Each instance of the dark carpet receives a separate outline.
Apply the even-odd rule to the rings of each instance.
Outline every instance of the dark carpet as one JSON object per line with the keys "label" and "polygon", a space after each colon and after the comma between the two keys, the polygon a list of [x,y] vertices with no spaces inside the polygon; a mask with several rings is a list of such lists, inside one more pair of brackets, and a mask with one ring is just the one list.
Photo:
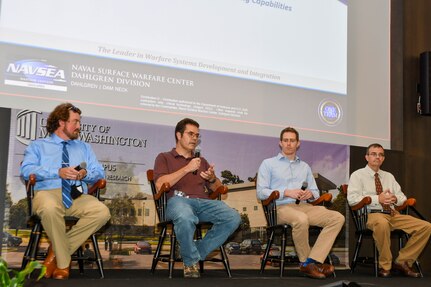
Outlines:
{"label": "dark carpet", "polygon": [[336,270],[337,278],[329,278],[322,280],[311,279],[302,276],[298,271],[292,270],[286,270],[283,278],[279,278],[277,270],[267,270],[264,274],[260,274],[258,270],[232,270],[232,278],[228,278],[224,270],[207,270],[202,274],[200,279],[186,279],[182,278],[182,270],[180,269],[174,271],[173,279],[169,279],[167,270],[158,270],[152,275],[149,270],[113,269],[105,270],[105,279],[99,279],[99,273],[95,270],[86,270],[84,274],[79,274],[78,270],[72,270],[70,279],[66,280],[43,279],[38,282],[31,280],[27,282],[26,286],[43,287],[75,287],[79,286],[98,287],[146,286],[157,287],[170,286],[211,287],[216,286],[231,287],[248,286],[246,287],[282,286],[315,287],[369,287],[374,286],[383,287],[400,286],[417,287],[427,287],[431,286],[431,278],[425,274],[424,278],[409,278],[396,274],[391,277],[386,279],[374,277],[372,269],[368,268],[357,268],[357,271],[352,275],[349,270]]}

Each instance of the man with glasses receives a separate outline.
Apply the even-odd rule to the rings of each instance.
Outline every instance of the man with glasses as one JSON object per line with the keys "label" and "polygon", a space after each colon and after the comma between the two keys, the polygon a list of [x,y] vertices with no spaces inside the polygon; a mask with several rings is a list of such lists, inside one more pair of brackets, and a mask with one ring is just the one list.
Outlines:
{"label": "man with glasses", "polygon": [[[310,166],[297,156],[297,151],[300,147],[299,132],[291,126],[281,130],[279,144],[281,151],[274,157],[265,159],[259,168],[257,180],[257,197],[261,200],[267,199],[274,190],[279,190],[280,196],[276,202],[278,223],[288,223],[292,228],[292,235],[296,252],[300,261],[299,271],[310,278],[323,279],[333,274],[334,266],[324,263],[330,251],[337,236],[344,224],[344,216],[339,212],[327,209],[323,206],[314,206],[308,202],[316,200],[320,195]],[[323,227],[312,249],[309,244],[309,225]]]}
{"label": "man with glasses", "polygon": [[[175,233],[180,246],[180,252],[184,265],[184,278],[199,278],[200,274],[197,266],[198,262],[205,259],[209,253],[221,246],[232,233],[236,230],[240,223],[240,217],[238,212],[228,206],[222,201],[209,199],[208,190],[215,190],[222,184],[215,174],[214,165],[210,164],[195,151],[199,141],[199,124],[192,119],[186,118],[177,123],[175,130],[176,147],[168,152],[160,153],[155,160],[154,171],[154,180],[158,191],[164,183],[169,183],[172,189],[167,195],[167,219],[173,220]],[[214,223],[212,227],[201,241],[194,241],[195,225],[201,221]]]}
{"label": "man with glasses", "polygon": [[[65,103],[57,106],[48,116],[46,127],[49,137],[35,140],[30,143],[25,152],[20,172],[22,177],[27,181],[32,173],[36,175],[35,194],[33,201],[33,212],[41,218],[42,224],[51,244],[48,250],[48,254],[44,262],[46,269],[45,278],[68,279],[71,256],[91,235],[102,227],[110,218],[109,209],[95,197],[87,194],[87,185],[104,178],[104,170],[102,166],[97,160],[95,155],[89,144],[79,140],[81,117],[81,110],[69,103]],[[76,225],[66,232],[64,216],[74,216],[80,218]]]}
{"label": "man with glasses", "polygon": [[[364,167],[352,173],[349,181],[347,198],[350,205],[354,205],[360,202],[363,198],[367,196],[371,198],[371,203],[368,207],[369,214],[368,215],[367,227],[373,231],[373,237],[379,253],[379,277],[391,277],[391,269],[397,270],[406,276],[413,277],[419,277],[421,273],[413,272],[412,265],[419,256],[427,243],[431,233],[431,224],[427,222],[408,215],[404,215],[394,210],[394,206],[402,205],[407,199],[402,191],[400,186],[391,173],[379,169],[383,163],[385,158],[384,149],[380,144],[375,143],[368,146],[365,157],[368,164]],[[410,238],[405,246],[400,250],[397,258],[392,262],[390,231],[395,229],[402,230],[409,234]]]}

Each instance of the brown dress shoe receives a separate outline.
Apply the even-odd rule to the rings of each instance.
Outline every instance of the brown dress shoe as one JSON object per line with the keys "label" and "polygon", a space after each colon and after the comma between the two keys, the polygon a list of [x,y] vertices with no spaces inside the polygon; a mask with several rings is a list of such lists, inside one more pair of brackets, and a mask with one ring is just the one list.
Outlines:
{"label": "brown dress shoe", "polygon": [[327,277],[332,276],[335,270],[335,269],[333,265],[324,263],[317,263],[318,271],[322,273]]}
{"label": "brown dress shoe", "polygon": [[52,277],[59,280],[68,279],[69,276],[70,266],[69,267],[62,269],[57,268],[53,273]]}
{"label": "brown dress shoe", "polygon": [[383,278],[387,278],[391,277],[391,273],[390,270],[386,270],[382,268],[380,268],[378,272],[378,276]]}
{"label": "brown dress shoe", "polygon": [[47,278],[51,278],[53,273],[57,268],[55,256],[54,252],[52,248],[52,246],[51,244],[48,248],[48,252],[47,256],[44,261],[43,264],[46,268],[46,271],[44,277]]}
{"label": "brown dress shoe", "polygon": [[415,273],[409,265],[405,262],[402,263],[402,264],[395,262],[394,262],[392,266],[393,269],[398,271],[402,273],[406,276],[414,278],[417,278],[421,276],[420,273],[416,272]]}
{"label": "brown dress shoe", "polygon": [[312,263],[310,263],[305,266],[303,265],[300,266],[299,271],[305,275],[311,278],[318,279],[324,279],[327,277],[321,272],[320,272],[316,264]]}

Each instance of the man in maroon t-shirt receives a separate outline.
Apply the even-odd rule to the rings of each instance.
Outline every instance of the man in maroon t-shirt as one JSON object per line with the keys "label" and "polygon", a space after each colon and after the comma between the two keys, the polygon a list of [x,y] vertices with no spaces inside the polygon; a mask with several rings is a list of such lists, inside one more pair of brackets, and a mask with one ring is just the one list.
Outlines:
{"label": "man in maroon t-shirt", "polygon": [[[192,119],[186,118],[177,123],[175,130],[176,147],[168,152],[160,153],[155,160],[154,177],[157,190],[161,189],[162,183],[169,183],[172,189],[167,195],[168,199],[167,208],[167,218],[173,221],[175,234],[180,245],[180,251],[184,264],[184,278],[199,278],[200,274],[197,265],[200,260],[204,260],[209,253],[221,246],[232,233],[237,229],[241,221],[239,213],[221,201],[209,199],[209,191],[215,190],[221,183],[215,174],[214,166],[209,164],[205,158],[199,156],[195,151],[199,138],[199,124]],[[194,241],[195,224],[202,221],[214,223],[203,239],[199,241]]]}

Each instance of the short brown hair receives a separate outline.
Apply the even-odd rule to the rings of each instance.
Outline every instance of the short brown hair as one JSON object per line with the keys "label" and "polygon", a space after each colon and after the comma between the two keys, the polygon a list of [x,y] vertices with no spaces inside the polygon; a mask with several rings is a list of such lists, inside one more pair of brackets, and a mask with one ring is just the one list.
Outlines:
{"label": "short brown hair", "polygon": [[49,134],[52,134],[58,129],[60,120],[65,121],[69,120],[69,111],[72,111],[81,115],[81,110],[70,103],[64,103],[59,105],[52,111],[48,117],[47,121],[46,128]]}
{"label": "short brown hair", "polygon": [[371,144],[367,147],[366,151],[366,155],[370,154],[369,153],[370,148],[380,148],[384,150],[384,149],[381,145],[377,143],[372,143],[374,144]]}
{"label": "short brown hair", "polygon": [[299,134],[297,130],[295,128],[291,127],[287,127],[281,131],[280,136],[280,141],[284,140],[283,139],[283,134],[287,132],[295,133],[297,141],[299,141]]}
{"label": "short brown hair", "polygon": [[182,136],[185,130],[187,125],[189,124],[197,127],[198,129],[199,127],[199,123],[192,119],[188,118],[185,118],[183,119],[177,123],[175,130],[175,139],[177,143],[178,141],[178,140],[176,136],[177,131],[178,132],[179,132]]}

